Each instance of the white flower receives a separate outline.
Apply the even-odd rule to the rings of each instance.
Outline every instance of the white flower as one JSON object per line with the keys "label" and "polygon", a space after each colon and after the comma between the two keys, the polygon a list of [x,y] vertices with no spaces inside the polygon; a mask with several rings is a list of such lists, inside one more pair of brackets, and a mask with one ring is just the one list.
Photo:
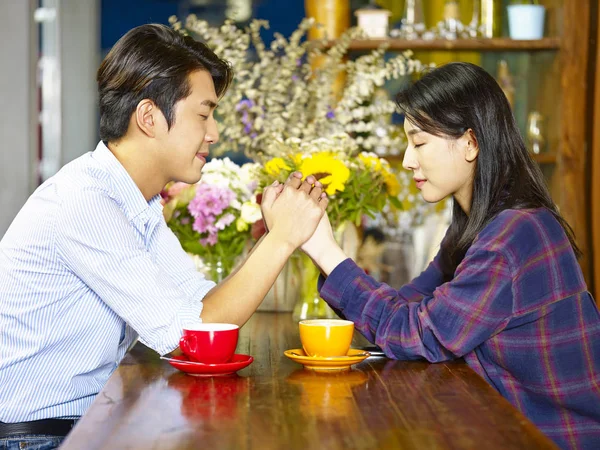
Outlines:
{"label": "white flower", "polygon": [[239,175],[241,182],[247,186],[251,192],[255,190],[257,181],[256,182],[257,175],[260,171],[262,166],[257,163],[247,163],[242,166],[240,170]]}
{"label": "white flower", "polygon": [[[176,29],[195,36],[207,43],[219,56],[229,61],[236,75],[228,92],[220,101],[218,119],[222,126],[222,139],[215,151],[244,149],[247,155],[259,161],[281,155],[281,147],[273,142],[294,138],[298,141],[297,147],[304,147],[303,143],[329,137],[340,131],[367,133],[373,133],[373,128],[363,122],[375,122],[394,111],[396,106],[392,100],[383,101],[375,105],[372,101],[375,89],[389,79],[402,77],[422,70],[424,64],[412,59],[412,53],[406,52],[386,61],[384,48],[351,60],[346,58],[350,41],[362,37],[362,30],[355,28],[350,29],[328,50],[320,49],[303,37],[314,24],[314,19],[305,19],[289,38],[276,34],[274,41],[268,46],[261,40],[261,29],[270,26],[266,21],[254,20],[243,30],[230,21],[217,28],[191,14],[182,25],[175,17],[169,20]],[[350,138],[351,144],[323,143],[324,148],[351,154],[355,151],[357,142]],[[339,91],[334,82],[342,71],[347,73],[347,83]],[[385,135],[403,135],[392,129],[398,126],[387,121]],[[373,140],[362,137],[363,147],[374,147]],[[322,61],[318,68],[311,67],[311,61],[318,56]],[[363,123],[348,128],[354,121]],[[319,143],[315,143],[309,150],[314,151]]]}
{"label": "white flower", "polygon": [[251,224],[262,219],[262,216],[260,206],[255,202],[249,201],[243,203],[241,209],[241,219],[247,223]]}
{"label": "white flower", "polygon": [[241,209],[241,202],[251,199],[255,186],[251,181],[252,177],[249,171],[250,167],[245,169],[240,167],[228,158],[221,159],[215,158],[204,166],[200,183],[205,183],[225,187],[235,192],[238,197],[231,205],[236,209]]}

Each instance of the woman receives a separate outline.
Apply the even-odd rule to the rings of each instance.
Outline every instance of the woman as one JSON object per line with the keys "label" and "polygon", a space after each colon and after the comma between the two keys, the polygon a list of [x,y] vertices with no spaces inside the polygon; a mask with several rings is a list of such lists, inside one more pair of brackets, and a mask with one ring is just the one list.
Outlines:
{"label": "woman", "polygon": [[353,321],[359,331],[382,348],[388,357],[400,359],[424,358],[433,363],[463,357],[467,363],[562,448],[600,448],[600,312],[586,287],[577,259],[579,252],[571,229],[552,202],[540,170],[528,154],[507,101],[496,81],[484,70],[472,64],[452,63],[433,70],[396,98],[406,118],[404,127],[409,142],[402,166],[411,171],[425,201],[437,202],[451,195],[454,201],[452,222],[435,259],[422,274],[398,291],[367,276],[336,244],[326,215],[303,249],[321,269],[320,294],[340,316]]}

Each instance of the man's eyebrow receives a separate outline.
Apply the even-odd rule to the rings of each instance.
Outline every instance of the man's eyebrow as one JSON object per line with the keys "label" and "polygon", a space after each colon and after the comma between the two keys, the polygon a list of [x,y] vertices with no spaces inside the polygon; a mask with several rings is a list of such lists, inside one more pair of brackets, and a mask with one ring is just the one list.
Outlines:
{"label": "man's eyebrow", "polygon": [[211,100],[208,100],[208,99],[201,102],[201,105],[205,106],[209,106],[211,109],[215,109],[218,106],[217,103],[216,103]]}

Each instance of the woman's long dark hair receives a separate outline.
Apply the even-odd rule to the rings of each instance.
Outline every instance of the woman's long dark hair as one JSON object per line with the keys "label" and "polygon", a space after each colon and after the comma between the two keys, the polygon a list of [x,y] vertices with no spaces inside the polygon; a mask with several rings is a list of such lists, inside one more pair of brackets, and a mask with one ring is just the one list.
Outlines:
{"label": "woman's long dark hair", "polygon": [[459,138],[469,129],[473,129],[479,148],[473,184],[472,205],[468,216],[454,199],[452,221],[441,248],[442,266],[446,279],[450,279],[476,237],[497,214],[506,209],[547,208],[562,226],[577,256],[582,255],[576,244],[572,229],[559,213],[549,193],[541,170],[528,153],[505,95],[493,77],[480,67],[467,63],[450,63],[434,69],[396,97],[397,104],[408,120],[425,132],[441,137]]}

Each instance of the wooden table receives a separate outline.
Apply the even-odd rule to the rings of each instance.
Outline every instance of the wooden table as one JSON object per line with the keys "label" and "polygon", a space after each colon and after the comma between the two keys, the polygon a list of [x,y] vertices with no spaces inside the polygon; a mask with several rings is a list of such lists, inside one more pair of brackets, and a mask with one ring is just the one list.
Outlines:
{"label": "wooden table", "polygon": [[443,449],[540,449],[557,448],[540,431],[463,362],[432,364],[425,362],[403,362],[380,358],[369,358],[349,372],[334,374],[321,374],[306,370],[283,355],[284,350],[300,347],[297,326],[288,313],[258,313],[242,328],[237,352],[254,355],[254,362],[234,376],[207,378],[192,377],[177,371],[140,343],[128,354],[89,409],[67,438],[61,450],[126,449],[286,449],[356,449],[360,448]]}

